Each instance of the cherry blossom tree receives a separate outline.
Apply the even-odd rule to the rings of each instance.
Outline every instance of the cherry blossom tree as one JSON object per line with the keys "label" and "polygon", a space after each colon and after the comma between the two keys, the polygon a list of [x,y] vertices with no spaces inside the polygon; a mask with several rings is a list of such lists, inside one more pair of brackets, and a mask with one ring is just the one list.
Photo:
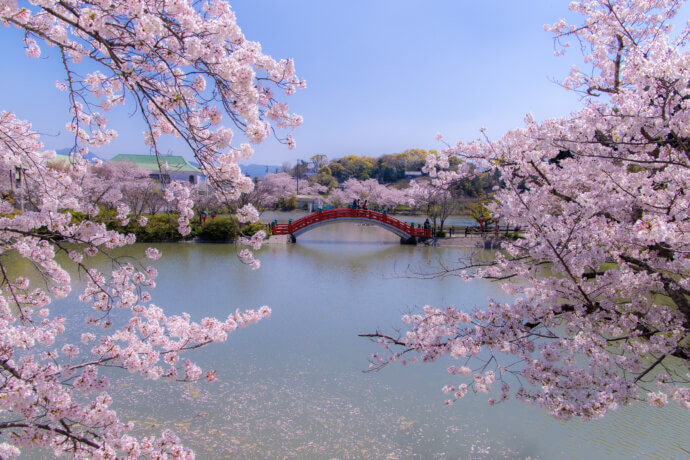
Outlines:
{"label": "cherry blossom tree", "polygon": [[115,208],[121,201],[128,206],[132,217],[137,217],[144,213],[156,214],[163,206],[164,202],[163,195],[158,184],[150,178],[147,171],[130,162],[110,162],[100,163],[87,166],[87,174],[80,177],[80,184],[85,200],[95,206],[102,207],[110,207]]}
{"label": "cherry blossom tree", "polygon": [[[201,164],[206,176],[228,197],[252,190],[253,183],[241,174],[237,161],[252,154],[251,144],[232,145],[233,130],[222,122],[227,119],[252,143],[259,143],[277,129],[299,126],[301,117],[289,113],[287,105],[274,99],[276,91],[289,95],[305,85],[295,74],[292,60],[276,61],[262,53],[260,45],[245,39],[228,4],[221,0],[207,2],[144,0],[121,2],[43,0],[30,3],[0,0],[0,13],[5,45],[22,36],[28,57],[39,58],[42,44],[56,49],[64,68],[64,79],[57,83],[71,105],[67,126],[74,140],[70,164],[65,168],[48,167],[56,152],[46,151],[29,123],[6,111],[0,112],[0,172],[21,171],[22,186],[33,191],[31,207],[17,213],[9,199],[0,199],[0,369],[0,459],[19,455],[21,448],[44,447],[77,458],[194,458],[170,430],[160,436],[137,439],[130,435],[132,425],[118,418],[108,391],[109,381],[99,370],[104,366],[152,379],[162,378],[179,381],[216,380],[214,371],[205,372],[183,356],[185,351],[226,340],[228,334],[270,315],[269,307],[230,314],[226,319],[204,318],[194,322],[188,314],[169,316],[150,300],[157,273],[154,267],[113,258],[113,271],[107,274],[91,266],[92,256],[134,243],[134,235],[111,231],[93,220],[101,201],[91,199],[87,164],[82,158],[90,148],[103,146],[117,136],[102,113],[131,100],[145,123],[144,142],[159,156],[159,139],[164,133],[180,137]],[[53,300],[66,297],[72,290],[72,277],[56,257],[62,253],[87,282],[78,298],[90,312],[85,325],[65,317],[49,308]],[[189,233],[192,202],[189,188],[175,181],[165,189],[165,198],[178,209],[181,234]],[[37,274],[35,282],[12,273],[8,258],[11,251],[30,262]],[[119,219],[124,226],[132,215],[130,207],[114,194],[106,201],[117,209]],[[238,214],[240,221],[257,221],[258,215],[252,207],[243,207]],[[256,269],[258,263],[246,249],[239,254],[241,260]],[[74,225],[69,210],[86,213],[88,218]],[[152,260],[161,256],[156,249],[148,248],[145,255]],[[246,243],[258,247],[261,235]],[[88,62],[89,74],[83,73],[82,61]],[[281,140],[292,147],[291,136]]]}
{"label": "cherry blossom tree", "polygon": [[382,207],[394,207],[407,201],[405,193],[400,190],[388,187],[380,183],[375,179],[369,179],[362,181],[352,178],[344,182],[341,189],[334,190],[329,197],[329,202],[336,205],[342,205],[351,203],[354,199],[368,200],[370,209],[373,209],[375,205]]}
{"label": "cherry blossom tree", "polygon": [[296,194],[296,190],[297,184],[295,179],[287,173],[282,172],[280,173],[266,174],[256,188],[255,192],[256,198],[252,201],[261,206],[267,208],[275,206],[281,199],[285,199],[292,194]]}
{"label": "cherry blossom tree", "polygon": [[[281,203],[285,203],[289,196],[297,196],[297,180],[289,174],[285,173],[274,173],[272,174],[267,174],[258,184],[253,194],[251,201],[260,206],[266,208],[274,207]],[[306,183],[303,181],[299,188],[299,194],[316,198],[328,191],[328,188],[317,183]]]}
{"label": "cherry blossom tree", "polygon": [[[578,25],[560,21],[546,28],[556,35],[557,55],[565,51],[572,42],[583,51],[590,70],[573,69],[562,85],[583,95],[583,108],[569,117],[539,122],[527,115],[524,128],[506,133],[501,139],[459,143],[428,159],[426,168],[439,184],[470,175],[470,163],[499,172],[503,186],[495,193],[496,202],[488,206],[494,218],[525,230],[524,238],[512,242],[489,263],[472,262],[438,275],[458,275],[468,280],[479,278],[497,280],[515,300],[504,303],[489,301],[488,305],[468,312],[452,306],[441,308],[426,306],[421,313],[402,317],[410,330],[399,336],[378,331],[371,335],[392,352],[391,356],[373,355],[374,369],[390,361],[435,361],[445,356],[452,360],[444,392],[450,395],[449,404],[470,392],[491,394],[490,405],[512,397],[543,408],[557,418],[595,419],[618,407],[641,400],[659,408],[673,401],[690,410],[690,131],[690,80],[689,25],[674,35],[671,24],[684,2],[672,0],[579,0],[569,6],[584,18]],[[457,173],[447,170],[450,156],[464,159]]]}
{"label": "cherry blossom tree", "polygon": [[438,219],[440,224],[440,228],[443,229],[445,221],[452,213],[458,209],[458,202],[453,195],[451,191],[452,183],[439,181],[435,183],[424,181],[411,181],[406,193],[410,205],[423,209],[426,214],[432,219],[434,227],[436,226],[436,220]]}

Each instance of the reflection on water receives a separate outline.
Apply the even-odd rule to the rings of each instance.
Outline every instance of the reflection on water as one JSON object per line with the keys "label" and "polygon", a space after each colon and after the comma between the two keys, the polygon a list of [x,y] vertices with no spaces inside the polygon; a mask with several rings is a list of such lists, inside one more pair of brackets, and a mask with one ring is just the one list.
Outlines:
{"label": "reflection on water", "polygon": [[[205,368],[218,368],[219,383],[178,384],[167,382],[143,382],[136,376],[118,377],[111,390],[121,398],[117,409],[124,419],[134,420],[138,434],[159,432],[170,427],[197,451],[197,458],[297,458],[302,459],[349,458],[593,458],[683,458],[690,445],[687,439],[688,413],[672,405],[661,411],[641,405],[622,409],[597,422],[557,422],[539,410],[513,401],[489,408],[484,397],[470,397],[447,408],[440,387],[453,382],[445,371],[451,361],[409,366],[393,365],[375,373],[364,373],[368,356],[379,348],[356,334],[399,326],[401,314],[428,304],[471,308],[485,304],[487,298],[506,299],[493,283],[483,282],[464,283],[456,278],[421,280],[403,275],[439,262],[450,265],[469,253],[462,249],[401,246],[396,236],[377,227],[340,224],[318,228],[301,236],[298,244],[265,246],[259,253],[263,268],[255,272],[235,261],[235,246],[210,244],[160,244],[164,257],[155,264],[161,274],[152,300],[170,313],[188,311],[197,321],[205,316],[224,317],[233,310],[269,305],[273,310],[272,318],[231,334],[226,343],[196,351],[192,357]],[[79,307],[74,299],[53,308],[73,312]]]}

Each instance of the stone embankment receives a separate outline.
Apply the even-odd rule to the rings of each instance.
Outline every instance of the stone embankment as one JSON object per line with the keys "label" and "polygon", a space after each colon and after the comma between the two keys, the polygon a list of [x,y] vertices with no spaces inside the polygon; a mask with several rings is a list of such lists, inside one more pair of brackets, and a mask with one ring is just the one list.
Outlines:
{"label": "stone embankment", "polygon": [[455,237],[441,238],[432,238],[420,244],[442,247],[475,248],[494,249],[500,248],[502,239],[500,238],[481,238],[475,237],[453,236]]}
{"label": "stone embankment", "polygon": [[[418,245],[425,245],[441,247],[475,248],[495,249],[500,248],[502,239],[470,237],[456,236],[457,237],[439,238],[432,238],[422,242]],[[263,244],[288,244],[292,242],[291,235],[271,235]]]}

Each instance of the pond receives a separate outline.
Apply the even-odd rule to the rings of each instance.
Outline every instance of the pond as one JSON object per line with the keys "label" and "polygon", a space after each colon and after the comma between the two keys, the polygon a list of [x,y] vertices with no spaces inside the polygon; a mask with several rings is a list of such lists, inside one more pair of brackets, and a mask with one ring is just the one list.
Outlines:
{"label": "pond", "polygon": [[[206,316],[226,317],[231,311],[270,305],[272,317],[229,335],[227,342],[197,351],[191,357],[204,368],[218,369],[219,382],[186,384],[145,381],[130,375],[115,377],[111,391],[120,398],[116,408],[124,420],[134,420],[137,434],[152,434],[171,427],[201,459],[233,458],[245,459],[294,458],[305,459],[510,458],[573,459],[682,458],[690,449],[687,433],[690,415],[674,403],[659,411],[642,404],[619,409],[598,422],[557,421],[538,409],[513,401],[489,407],[485,395],[469,396],[454,405],[445,407],[441,386],[452,382],[445,370],[452,361],[403,366],[398,363],[367,374],[368,356],[381,348],[356,334],[380,329],[390,331],[401,326],[400,315],[427,305],[469,307],[485,305],[487,299],[508,300],[496,284],[480,281],[466,283],[456,278],[421,279],[414,274],[428,272],[440,261],[448,265],[469,254],[467,249],[402,246],[396,236],[378,227],[339,223],[304,233],[297,244],[265,246],[258,254],[263,266],[255,272],[237,262],[234,245],[210,244],[157,244],[164,257],[155,263],[160,275],[152,300],[170,313],[189,312],[196,321]],[[83,308],[73,296],[52,309],[61,309],[75,321]],[[136,245],[134,250],[143,253],[145,246]]]}

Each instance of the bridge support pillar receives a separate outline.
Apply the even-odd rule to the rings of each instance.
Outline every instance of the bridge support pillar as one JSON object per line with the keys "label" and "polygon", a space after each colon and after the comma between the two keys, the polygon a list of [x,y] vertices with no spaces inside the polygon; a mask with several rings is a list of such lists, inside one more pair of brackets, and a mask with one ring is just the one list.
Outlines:
{"label": "bridge support pillar", "polygon": [[416,245],[417,243],[417,239],[415,236],[411,236],[408,238],[401,237],[400,242],[402,243],[400,244],[411,245]]}
{"label": "bridge support pillar", "polygon": [[296,238],[293,234],[289,234],[289,238],[291,243],[296,243]]}

